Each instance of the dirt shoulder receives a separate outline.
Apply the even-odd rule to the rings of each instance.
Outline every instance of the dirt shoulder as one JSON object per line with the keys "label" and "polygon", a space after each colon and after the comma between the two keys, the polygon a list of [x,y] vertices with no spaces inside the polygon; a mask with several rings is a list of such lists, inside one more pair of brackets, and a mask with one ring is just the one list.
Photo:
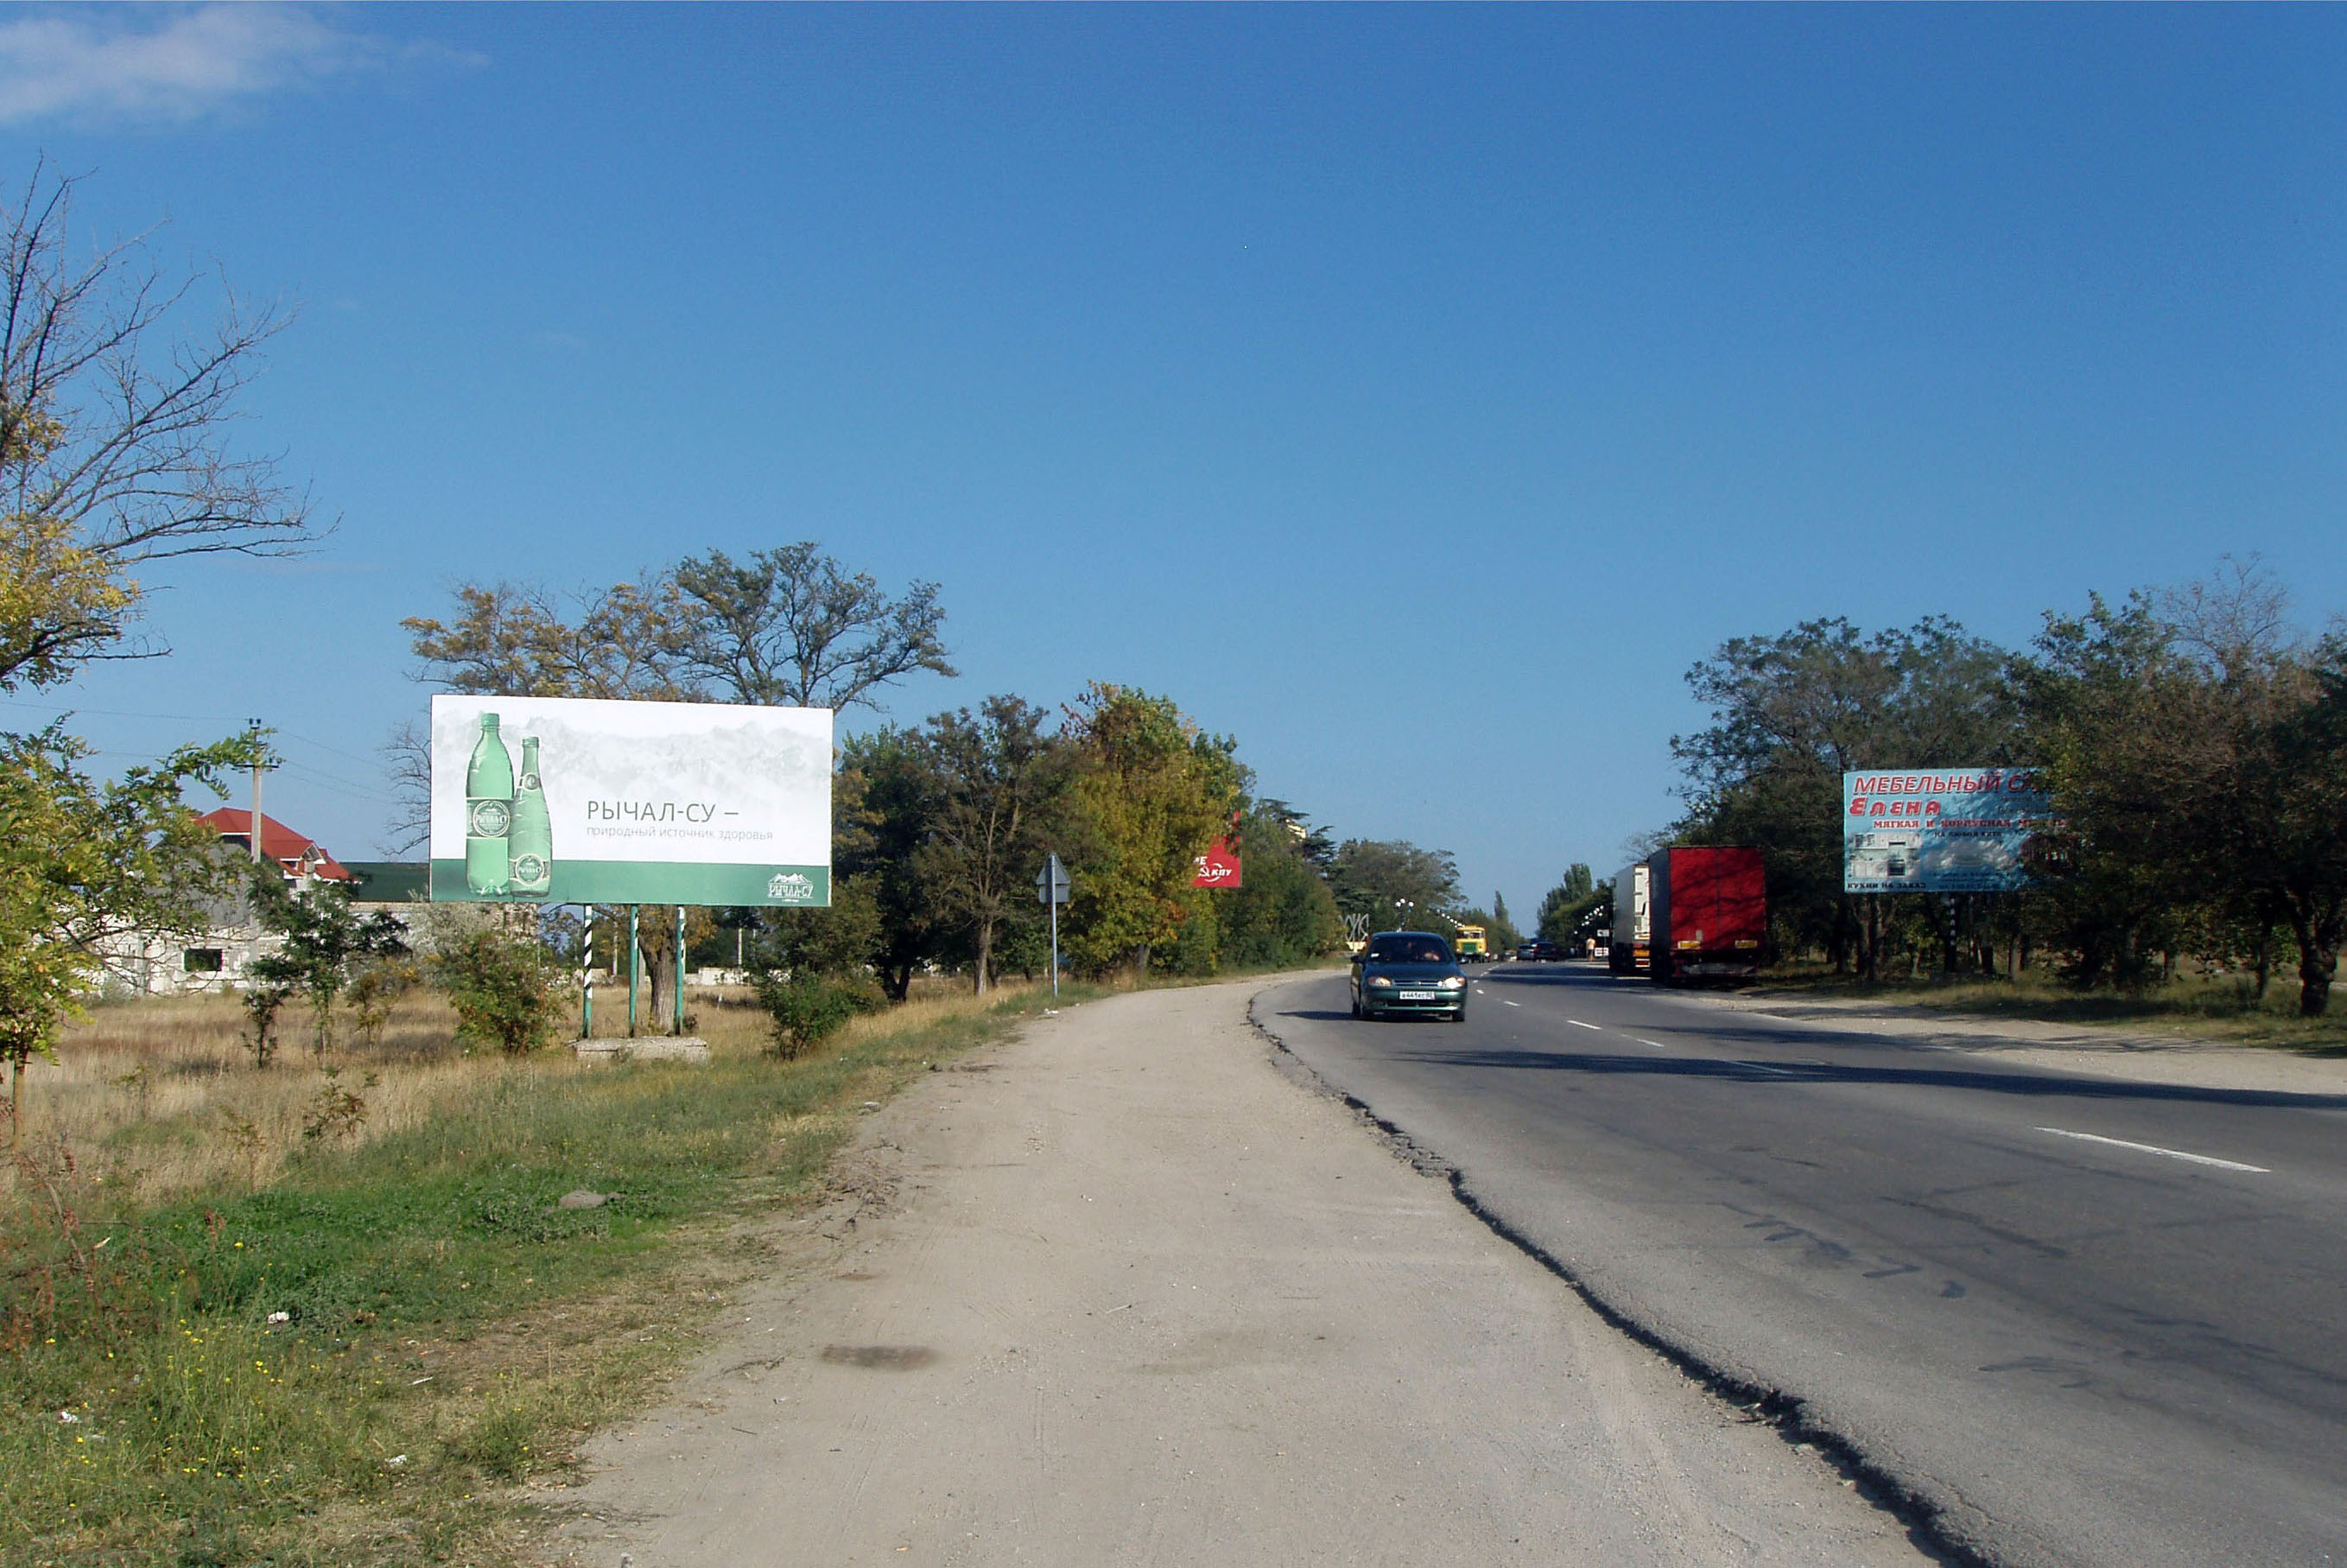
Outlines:
{"label": "dirt shoulder", "polygon": [[2180,1034],[2018,1020],[1983,1020],[1926,1006],[1864,999],[1807,996],[1789,992],[1732,993],[1688,990],[1676,994],[1720,1009],[1799,1021],[1808,1026],[1880,1035],[1995,1056],[2002,1061],[2139,1081],[2253,1091],[2333,1094],[2347,1091],[2347,1059],[2310,1056],[2281,1050],[2195,1040]]}
{"label": "dirt shoulder", "polygon": [[1390,1152],[1344,1104],[1284,1073],[1245,1013],[1255,982],[1125,996],[1072,1009],[928,1077],[868,1119],[842,1168],[841,1197],[783,1241],[781,1258],[667,1405],[594,1440],[566,1538],[573,1563],[652,1568],[725,1563],[1902,1563],[1926,1559],[1815,1455],[1798,1450],[1600,1321],[1571,1291]]}

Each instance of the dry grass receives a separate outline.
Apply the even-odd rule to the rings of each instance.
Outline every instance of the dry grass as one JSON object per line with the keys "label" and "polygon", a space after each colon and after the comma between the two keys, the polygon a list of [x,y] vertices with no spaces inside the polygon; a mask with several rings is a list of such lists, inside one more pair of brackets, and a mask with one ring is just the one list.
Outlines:
{"label": "dry grass", "polygon": [[[540,1561],[530,1488],[559,1487],[578,1436],[643,1400],[743,1278],[765,1266],[762,1226],[812,1197],[863,1106],[955,1052],[999,1038],[1043,1005],[1023,986],[983,999],[938,985],[788,1061],[764,1056],[766,1019],[753,1008],[694,993],[696,1023],[716,1059],[705,1067],[583,1063],[558,1050],[521,1061],[459,1050],[448,1010],[427,992],[405,997],[377,1043],[341,1052],[339,1085],[363,1089],[368,1114],[349,1134],[304,1139],[323,1080],[293,1018],[277,1065],[253,1067],[234,999],[148,1000],[105,1007],[26,1082],[26,1131],[42,1148],[18,1168],[79,1218],[52,1223],[51,1204],[0,1201],[0,1254],[16,1287],[1,1316],[0,1404],[51,1418],[0,1426],[0,1560],[124,1568],[209,1563],[505,1565]],[[577,1184],[608,1194],[607,1207],[569,1214],[554,1199]],[[77,1173],[50,1161],[60,1132],[81,1153]]]}
{"label": "dry grass", "polygon": [[[56,1063],[33,1062],[22,1088],[22,1135],[46,1143],[56,1138],[110,1166],[108,1173],[144,1200],[161,1200],[193,1192],[267,1185],[291,1154],[304,1147],[303,1128],[328,1081],[306,1043],[306,1020],[290,1016],[276,1063],[258,1069],[243,1036],[246,1017],[235,998],[209,996],[143,999],[104,1006],[61,1040]],[[421,991],[401,999],[376,1045],[336,1051],[339,1081],[365,1100],[365,1118],[336,1139],[352,1146],[418,1125],[462,1093],[484,1065],[454,1046],[454,1015],[437,997]]]}
{"label": "dry grass", "polygon": [[[202,1192],[267,1187],[290,1159],[321,1140],[303,1136],[329,1084],[321,1068],[337,1068],[333,1087],[361,1095],[364,1119],[324,1136],[346,1150],[423,1126],[474,1096],[511,1066],[496,1054],[466,1050],[456,1040],[456,1015],[437,995],[421,988],[400,997],[377,1042],[350,1042],[347,1019],[339,1028],[345,1040],[327,1064],[313,1055],[307,1013],[291,1007],[282,1017],[278,1059],[268,1068],[255,1068],[241,1004],[227,995],[143,999],[101,1005],[63,1039],[55,1063],[35,1061],[22,1088],[22,1135],[52,1146],[60,1139],[130,1198],[155,1203]],[[842,1050],[931,1028],[1041,988],[1012,981],[981,1001],[957,981],[917,980],[906,1004],[851,1021],[835,1046]],[[768,1045],[770,1022],[746,987],[689,992],[687,1021],[719,1058],[755,1055]],[[598,993],[595,1035],[605,1039],[626,1034],[624,991]],[[537,1071],[600,1071],[558,1050],[536,1058]],[[0,1194],[9,1193],[18,1175],[0,1163]],[[638,1019],[642,1033],[655,1033],[648,1007]]]}

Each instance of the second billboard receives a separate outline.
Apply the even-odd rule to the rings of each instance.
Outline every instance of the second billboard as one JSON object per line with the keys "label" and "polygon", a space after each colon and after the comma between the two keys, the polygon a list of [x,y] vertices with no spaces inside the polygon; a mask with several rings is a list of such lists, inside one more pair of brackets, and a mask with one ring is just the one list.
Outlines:
{"label": "second billboard", "polygon": [[1845,892],[2010,892],[2026,885],[2025,851],[2030,837],[2052,820],[2051,804],[2027,769],[1993,768],[1919,772],[1880,770],[1844,773]]}

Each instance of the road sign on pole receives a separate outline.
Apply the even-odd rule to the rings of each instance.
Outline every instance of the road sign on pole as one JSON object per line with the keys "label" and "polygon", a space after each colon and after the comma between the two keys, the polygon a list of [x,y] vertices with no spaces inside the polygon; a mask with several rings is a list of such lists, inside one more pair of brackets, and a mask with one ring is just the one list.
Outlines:
{"label": "road sign on pole", "polygon": [[1054,852],[1048,856],[1047,864],[1035,879],[1039,891],[1039,900],[1046,903],[1050,909],[1051,926],[1052,989],[1054,1000],[1059,999],[1060,963],[1057,933],[1057,914],[1059,906],[1071,900],[1071,882],[1067,872]]}

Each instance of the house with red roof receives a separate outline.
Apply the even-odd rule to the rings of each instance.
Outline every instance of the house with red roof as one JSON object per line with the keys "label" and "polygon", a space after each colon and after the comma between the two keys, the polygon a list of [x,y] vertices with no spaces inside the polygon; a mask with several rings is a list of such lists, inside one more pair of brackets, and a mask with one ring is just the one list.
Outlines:
{"label": "house with red roof", "polygon": [[[246,896],[233,891],[210,902],[208,932],[194,938],[130,935],[114,943],[107,965],[118,982],[147,993],[240,989],[248,966],[254,958],[281,945],[282,938],[261,930]],[[359,897],[363,880],[315,841],[264,813],[261,817],[261,850],[296,888],[324,883],[340,885]],[[223,807],[200,815],[199,822],[220,835],[220,855],[232,861],[251,858],[253,815],[245,808]]]}
{"label": "house with red roof", "polygon": [[[277,861],[290,881],[312,877],[349,884],[354,875],[333,858],[323,846],[264,813],[261,815],[261,855]],[[201,815],[198,821],[220,833],[223,840],[241,846],[246,854],[251,854],[251,812],[235,807],[223,807]]]}

